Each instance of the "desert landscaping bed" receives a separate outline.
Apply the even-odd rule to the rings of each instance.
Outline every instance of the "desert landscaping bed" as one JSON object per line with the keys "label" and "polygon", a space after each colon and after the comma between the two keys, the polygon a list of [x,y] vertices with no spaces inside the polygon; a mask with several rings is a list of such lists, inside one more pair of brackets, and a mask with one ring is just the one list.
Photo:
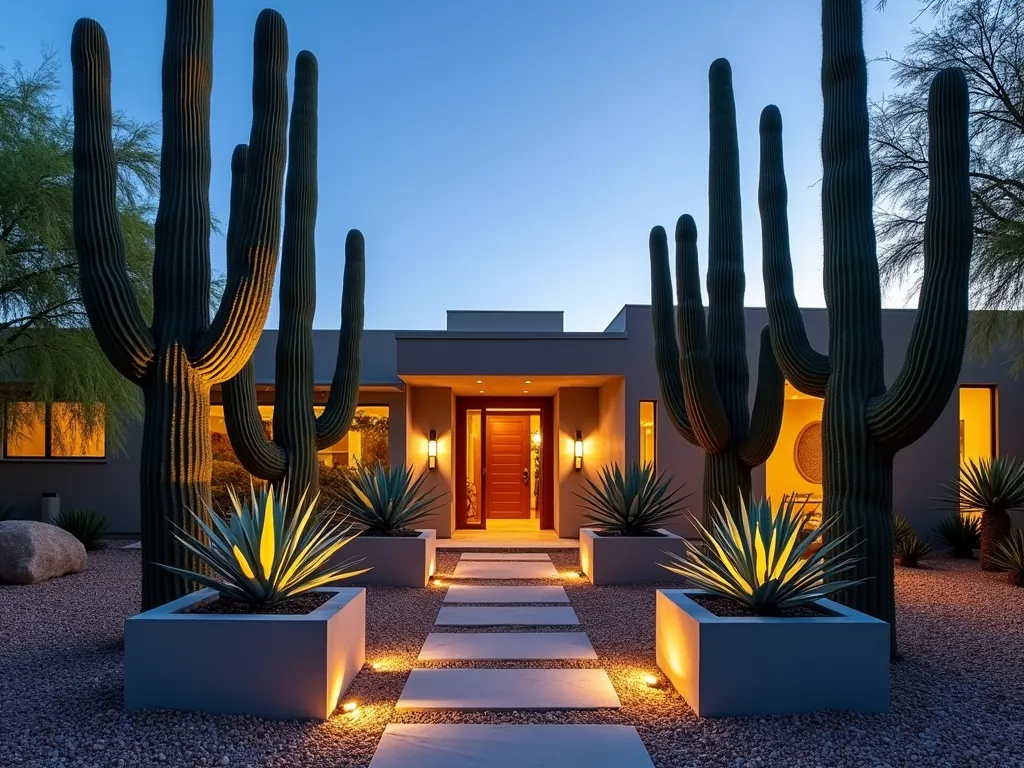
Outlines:
{"label": "desert landscaping bed", "polygon": [[[416,657],[441,605],[444,589],[367,588],[367,665],[345,697],[361,703],[356,715],[339,714],[324,723],[269,723],[251,718],[169,713],[125,713],[122,709],[122,635],[124,618],[138,610],[139,552],[112,548],[89,555],[89,571],[38,585],[0,588],[0,766],[194,766],[198,765],[366,767],[387,722],[618,723],[637,726],[656,766],[1024,766],[1019,747],[1024,738],[1024,591],[1006,585],[1001,576],[979,572],[976,562],[933,559],[922,570],[897,569],[899,638],[906,660],[892,668],[892,715],[861,716],[831,713],[779,718],[698,720],[672,688],[652,689],[643,684],[643,674],[654,670],[654,585],[592,587],[585,579],[560,579],[600,658],[595,662],[475,662],[473,667],[554,666],[605,667],[623,704],[619,711],[532,713],[396,713],[393,708],[411,667],[461,666],[450,662],[416,663]],[[550,557],[560,572],[579,568],[577,552],[553,552]],[[459,553],[440,552],[437,575],[448,582]],[[827,684],[827,670],[810,670],[807,684]]]}

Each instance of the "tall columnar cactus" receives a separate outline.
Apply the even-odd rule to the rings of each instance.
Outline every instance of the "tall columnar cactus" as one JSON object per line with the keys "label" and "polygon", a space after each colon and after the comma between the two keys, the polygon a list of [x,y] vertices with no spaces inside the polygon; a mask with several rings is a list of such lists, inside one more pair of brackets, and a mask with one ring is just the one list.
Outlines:
{"label": "tall columnar cactus", "polygon": [[713,507],[724,502],[731,511],[739,510],[739,501],[748,502],[751,490],[751,470],[766,460],[775,446],[781,424],[784,400],[784,380],[774,357],[767,327],[762,331],[756,396],[752,415],[748,406],[749,375],[746,344],[744,302],[745,280],[743,258],[738,144],[731,67],[724,58],[714,61],[709,70],[710,101],[709,242],[707,333],[701,294],[694,220],[688,215],[681,216],[676,227],[676,264],[679,340],[673,322],[673,299],[666,232],[659,226],[651,231],[652,310],[658,375],[664,404],[674,425],[684,438],[705,451],[703,514],[706,523]]}
{"label": "tall columnar cactus", "polygon": [[145,323],[128,276],[116,194],[117,167],[113,156],[109,49],[104,31],[94,19],[80,19],[75,25],[71,48],[74,108],[74,232],[83,300],[98,341],[115,368],[144,391],[145,414],[141,455],[142,601],[145,610],[187,593],[187,581],[156,566],[155,562],[194,571],[202,565],[172,538],[174,524],[199,538],[203,533],[188,510],[205,511],[210,503],[211,455],[209,408],[210,386],[233,377],[253,352],[268,314],[277,259],[288,118],[286,25],[278,13],[264,10],[257,19],[254,41],[253,119],[249,145],[236,147],[232,160],[232,212],[228,232],[228,276],[223,298],[211,323],[209,246],[211,222],[209,205],[213,0],[168,0],[162,74],[162,142],[160,198],[155,226],[154,311],[151,326]]}
{"label": "tall columnar cactus", "polygon": [[317,62],[312,53],[299,53],[296,76],[296,110],[290,126],[288,175],[286,181],[283,247],[281,259],[280,321],[276,352],[276,379],[272,441],[266,438],[257,404],[253,366],[250,360],[223,388],[226,424],[231,443],[242,465],[253,475],[291,489],[294,500],[305,491],[308,500],[318,490],[318,451],[338,442],[350,427],[358,401],[361,343],[364,312],[364,242],[361,233],[352,229],[347,236],[340,339],[334,377],[325,410],[318,418],[314,416],[314,356],[313,325],[316,297],[316,266],[314,236],[317,211]]}
{"label": "tall columnar cactus", "polygon": [[775,106],[766,107],[761,116],[761,170],[759,191],[764,259],[763,266],[772,342],[784,374],[800,391],[823,398],[823,505],[826,513],[840,516],[833,537],[856,529],[864,557],[853,577],[869,579],[842,598],[853,607],[891,623],[893,652],[896,656],[893,575],[892,471],[894,454],[922,436],[940,415],[955,387],[962,362],[968,319],[968,281],[972,244],[972,218],[969,180],[968,95],[964,74],[953,68],[938,73],[929,93],[929,200],[924,239],[925,268],[919,308],[902,369],[888,390],[884,378],[880,288],[872,214],[873,203],[861,0],[822,0],[824,121],[821,146],[824,172],[822,195],[825,297],[829,321],[829,352],[827,357],[810,348],[794,293],[786,208],[787,192],[783,166],[781,115]]}

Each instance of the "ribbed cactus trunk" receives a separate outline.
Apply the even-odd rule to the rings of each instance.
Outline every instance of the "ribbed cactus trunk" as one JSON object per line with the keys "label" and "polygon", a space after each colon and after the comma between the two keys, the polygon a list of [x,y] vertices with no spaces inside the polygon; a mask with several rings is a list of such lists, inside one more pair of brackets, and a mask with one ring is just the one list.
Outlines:
{"label": "ribbed cactus trunk", "polygon": [[897,657],[894,602],[892,504],[894,454],[922,436],[940,415],[956,385],[964,351],[968,313],[968,280],[972,241],[972,220],[969,182],[968,99],[966,82],[960,70],[943,70],[933,81],[929,97],[929,200],[925,234],[925,268],[921,298],[903,368],[888,391],[885,385],[880,289],[876,250],[868,128],[866,64],[862,44],[862,8],[860,0],[822,0],[824,118],[821,143],[824,174],[822,192],[825,297],[829,320],[829,355],[823,355],[810,348],[794,293],[786,210],[787,194],[782,151],[782,119],[776,106],[762,111],[760,200],[766,297],[773,345],[784,374],[801,392],[825,398],[823,417],[823,513],[837,518],[831,538],[854,530],[862,562],[843,578],[867,579],[841,596],[848,605],[887,621],[891,629],[891,653]]}
{"label": "ribbed cactus trunk", "polygon": [[266,440],[258,408],[253,368],[250,362],[224,388],[224,409],[229,438],[242,466],[252,475],[272,483],[279,492],[285,492],[289,506],[315,497],[319,487],[318,451],[339,442],[351,424],[358,401],[365,273],[363,236],[355,229],[347,233],[342,307],[342,323],[335,371],[327,404],[320,418],[314,415],[314,346],[313,323],[316,301],[316,266],[315,233],[318,197],[317,172],[317,60],[306,50],[297,56],[294,111],[289,134],[289,166],[285,192],[285,216],[282,254],[279,334],[276,349],[273,440]]}
{"label": "ribbed cactus trunk", "polygon": [[669,270],[667,236],[660,226],[651,232],[652,308],[657,366],[663,401],[672,422],[685,439],[705,451],[702,509],[705,524],[713,509],[725,506],[735,515],[751,494],[751,469],[764,462],[773,450],[781,424],[785,383],[773,355],[767,330],[762,332],[758,382],[752,417],[748,405],[749,373],[747,358],[744,303],[745,281],[743,254],[738,142],[731,70],[728,60],[713,61],[709,73],[710,101],[709,224],[707,289],[710,302],[706,317],[701,297],[696,226],[690,215],[681,216],[676,226],[676,270],[678,309],[678,338],[672,315],[672,284]]}
{"label": "ribbed cactus trunk", "polygon": [[186,594],[188,583],[154,564],[164,563],[202,572],[202,563],[175,542],[172,531],[178,525],[201,539],[202,533],[189,513],[208,515],[212,464],[208,398],[212,386],[233,377],[253,352],[268,314],[277,258],[287,130],[287,33],[283,19],[271,10],[259,14],[254,39],[253,120],[249,146],[237,146],[232,159],[232,209],[229,223],[227,283],[221,303],[211,323],[209,243],[211,222],[209,205],[213,0],[168,0],[162,72],[163,119],[159,205],[155,225],[154,314],[151,326],[143,318],[128,275],[116,193],[117,166],[113,155],[109,48],[101,26],[89,18],[75,24],[71,49],[74,95],[74,231],[83,300],[99,344],[117,370],[144,391],[145,411],[141,460],[142,592],[144,610]]}

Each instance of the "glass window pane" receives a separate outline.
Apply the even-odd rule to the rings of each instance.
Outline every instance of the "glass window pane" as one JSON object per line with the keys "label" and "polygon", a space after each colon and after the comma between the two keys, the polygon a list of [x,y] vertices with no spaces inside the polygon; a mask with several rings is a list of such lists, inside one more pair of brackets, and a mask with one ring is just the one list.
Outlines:
{"label": "glass window pane", "polygon": [[105,427],[102,404],[88,414],[82,405],[69,403],[54,403],[51,407],[51,436],[50,455],[57,457],[87,457],[100,458],[105,455]]}
{"label": "glass window pane", "polygon": [[7,416],[6,455],[10,457],[46,457],[45,437],[45,405],[41,403],[15,402],[7,405]]}
{"label": "glass window pane", "polygon": [[[379,463],[386,467],[389,467],[389,406],[358,406],[352,424],[346,435],[340,441],[317,453],[322,466],[329,468],[356,468],[360,466],[375,466]],[[314,406],[314,412],[318,417],[324,410],[324,406]]]}
{"label": "glass window pane", "polygon": [[481,495],[482,488],[481,481],[482,458],[481,453],[481,431],[482,421],[480,408],[466,411],[466,475],[465,479],[466,487],[466,522],[476,524],[481,522],[480,504],[482,500]]}
{"label": "glass window pane", "polygon": [[994,389],[989,387],[961,387],[959,394],[959,454],[961,464],[971,460],[977,462],[982,459],[989,459],[993,457],[994,442],[993,415]]}
{"label": "glass window pane", "polygon": [[640,401],[640,444],[639,459],[641,466],[649,465],[656,466],[656,401]]}

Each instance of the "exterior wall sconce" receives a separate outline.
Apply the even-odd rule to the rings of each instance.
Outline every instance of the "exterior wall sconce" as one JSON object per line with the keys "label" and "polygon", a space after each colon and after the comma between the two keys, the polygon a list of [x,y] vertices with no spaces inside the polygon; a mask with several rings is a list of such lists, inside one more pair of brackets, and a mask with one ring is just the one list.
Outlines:
{"label": "exterior wall sconce", "polygon": [[428,469],[432,470],[436,469],[437,461],[437,441],[436,430],[432,429],[429,431],[428,450]]}
{"label": "exterior wall sconce", "polygon": [[581,431],[576,429],[574,447],[574,452],[575,470],[579,472],[582,468],[583,460],[583,441]]}

